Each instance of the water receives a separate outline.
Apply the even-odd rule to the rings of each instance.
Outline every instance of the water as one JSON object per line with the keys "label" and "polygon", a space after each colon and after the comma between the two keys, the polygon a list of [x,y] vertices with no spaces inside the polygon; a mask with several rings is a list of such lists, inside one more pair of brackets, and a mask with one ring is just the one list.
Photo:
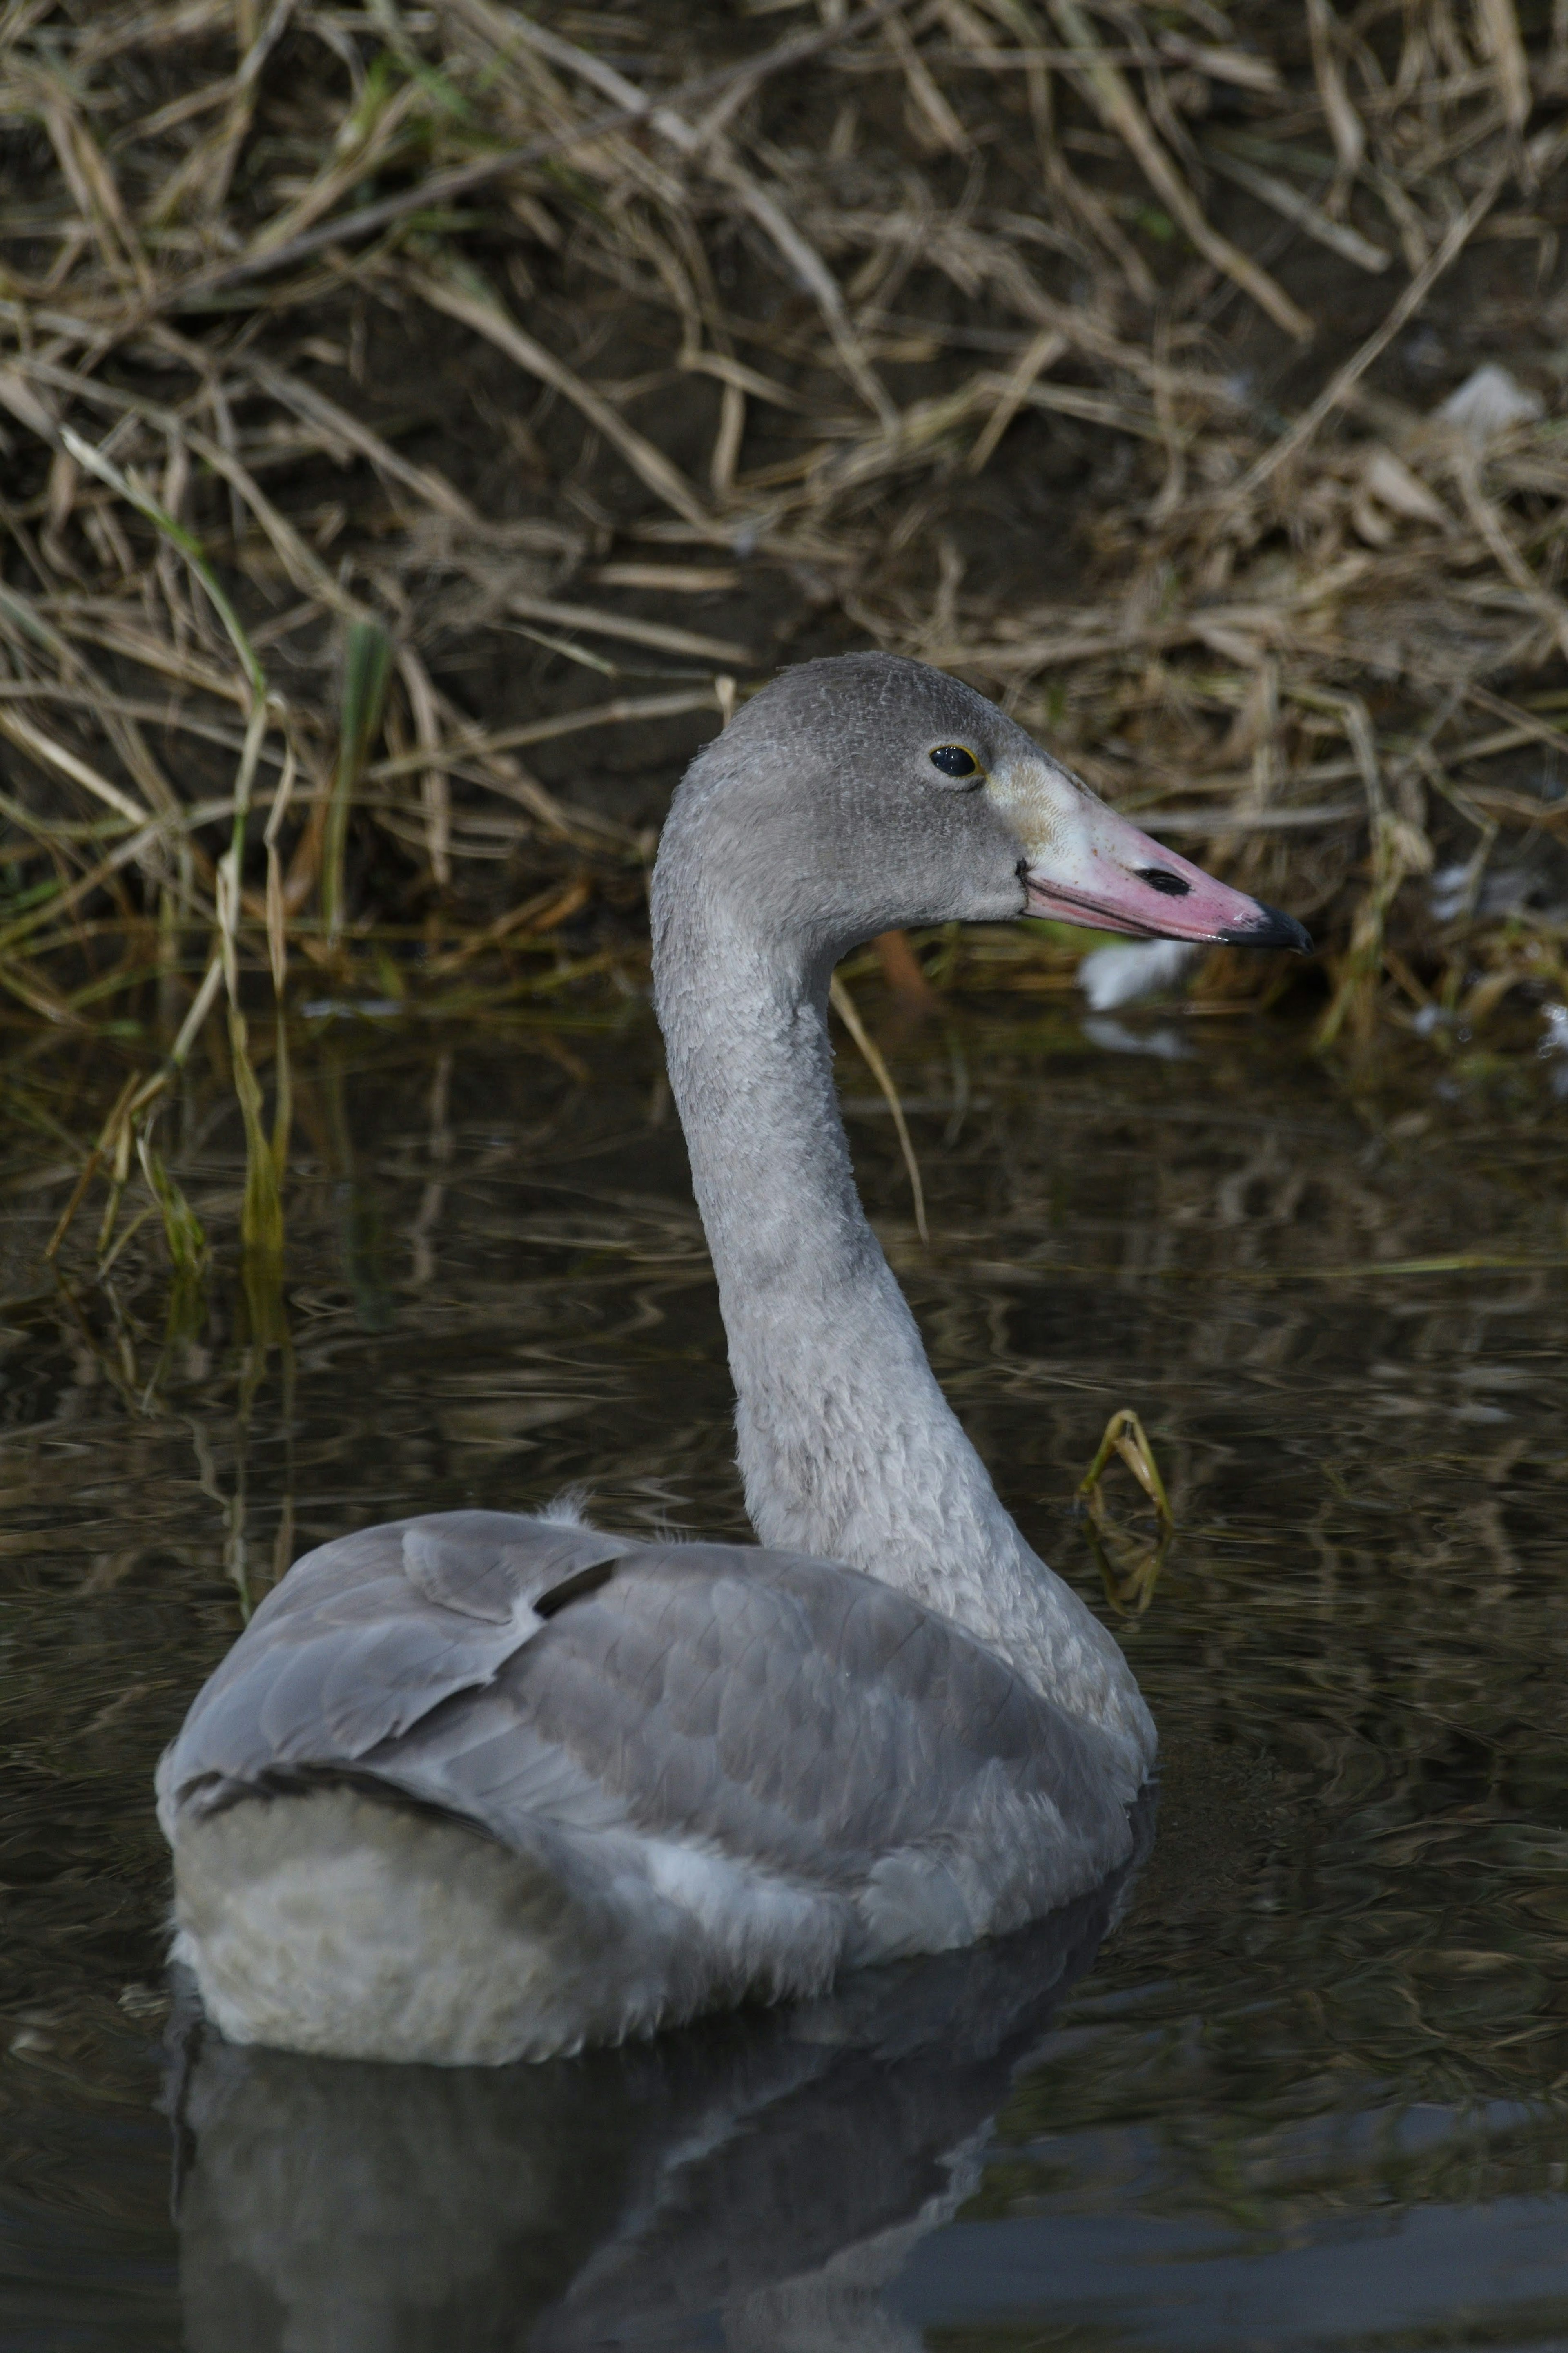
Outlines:
{"label": "water", "polygon": [[[323,1019],[302,1055],[285,1324],[220,1262],[201,1333],[168,1335],[157,1256],[138,1236],[102,1290],[52,1291],[37,1257],[71,1179],[48,1132],[9,1128],[0,1306],[0,1615],[5,1721],[0,1841],[0,2346],[57,2348],[758,2348],[758,2353],[1026,2353],[1026,2348],[1528,2346],[1568,2342],[1568,1774],[1559,1702],[1568,1625],[1567,1113],[1533,1067],[1462,1070],[1434,1095],[1425,1058],[1355,1094],[1278,1028],[1121,1022],[1096,1044],[1059,1014],[965,1017],[897,1050],[931,1209],[932,1250],[920,1250],[890,1124],[852,1056],[842,1070],[858,1168],[950,1392],[1032,1539],[1103,1609],[1110,1606],[1070,1497],[1112,1409],[1136,1406],[1158,1450],[1182,1530],[1144,1616],[1118,1621],[1163,1731],[1164,1785],[1155,1848],[1109,1936],[1103,1904],[993,1950],[861,1979],[814,2010],[728,2019],[632,2052],[493,2075],[351,2068],[227,2052],[168,2021],[159,1936],[167,1881],[148,1792],[158,1749],[281,1561],[359,1521],[462,1504],[527,1507],[581,1480],[610,1524],[742,1534],[716,1304],[647,1014],[437,1039],[403,1025]],[[216,1080],[187,1102],[178,1165],[215,1232],[233,1227],[240,1139]],[[82,1124],[89,1079],[57,1045],[28,1076],[32,1103]]]}

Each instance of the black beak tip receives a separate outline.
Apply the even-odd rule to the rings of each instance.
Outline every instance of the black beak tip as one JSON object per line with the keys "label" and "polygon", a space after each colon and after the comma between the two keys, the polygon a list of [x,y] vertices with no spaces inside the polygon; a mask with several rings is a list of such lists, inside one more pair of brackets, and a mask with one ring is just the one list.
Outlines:
{"label": "black beak tip", "polygon": [[1311,937],[1300,923],[1283,912],[1258,901],[1257,919],[1244,927],[1239,926],[1225,934],[1226,943],[1258,949],[1284,949],[1301,954],[1310,954],[1313,944]]}

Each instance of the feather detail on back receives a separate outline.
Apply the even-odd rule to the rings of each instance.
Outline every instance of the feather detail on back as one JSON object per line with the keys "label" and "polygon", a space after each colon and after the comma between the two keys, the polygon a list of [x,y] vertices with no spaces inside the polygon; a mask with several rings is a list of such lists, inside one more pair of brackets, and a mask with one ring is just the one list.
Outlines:
{"label": "feather detail on back", "polygon": [[721,2002],[818,1992],[841,1967],[951,1948],[1009,1929],[1084,1893],[1127,1859],[1132,1831],[1106,1766],[1108,1736],[1073,1719],[963,1628],[872,1577],[802,1555],[737,1545],[638,1544],[563,1525],[470,1512],[394,1524],[334,1542],[301,1561],[258,1613],[201,1697],[159,1771],[162,1818],[176,1853],[176,1956],[194,1968],[210,2012],[228,2036],[350,2057],[499,2063],[643,2033]]}
{"label": "feather detail on back", "polygon": [[165,1826],[177,1845],[180,1821],[334,1776],[445,1814],[530,1860],[579,1904],[618,1903],[633,1842],[639,1873],[677,1853],[795,1886],[845,1907],[846,1949],[885,1952],[940,1947],[1017,1923],[1079,1893],[1123,1859],[1131,1834],[1103,1774],[1102,1735],[1072,1720],[964,1630],[873,1577],[801,1556],[733,1545],[643,1545],[542,1522],[468,1512],[395,1524],[342,1539],[302,1560],[258,1613],[197,1703],[159,1774]]}
{"label": "feather detail on back", "polygon": [[386,1525],[337,1539],[302,1558],[258,1609],[240,1640],[199,1695],[159,1772],[160,1816],[170,1837],[180,1808],[209,1811],[283,1772],[352,1767],[380,1745],[403,1736],[445,1699],[489,1683],[510,1656],[542,1630],[556,1588],[636,1549],[628,1542],[575,1525],[468,1510]]}

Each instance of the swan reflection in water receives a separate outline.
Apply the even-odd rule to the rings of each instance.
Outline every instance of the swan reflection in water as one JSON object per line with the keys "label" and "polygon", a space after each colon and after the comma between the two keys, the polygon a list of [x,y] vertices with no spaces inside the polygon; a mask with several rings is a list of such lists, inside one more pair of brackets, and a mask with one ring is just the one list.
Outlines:
{"label": "swan reflection in water", "polygon": [[921,2341],[879,2295],[921,2237],[948,2220],[975,2186],[994,2116],[1126,1900],[1129,1874],[1006,1940],[854,1976],[818,2001],[719,2018],[648,2042],[546,2063],[457,2069],[320,2060],[226,2044],[197,2019],[178,2033],[171,2091],[179,2151],[177,2196],[188,2353],[563,2353],[593,2348],[686,2348],[699,2342],[753,2353],[912,2353]]}

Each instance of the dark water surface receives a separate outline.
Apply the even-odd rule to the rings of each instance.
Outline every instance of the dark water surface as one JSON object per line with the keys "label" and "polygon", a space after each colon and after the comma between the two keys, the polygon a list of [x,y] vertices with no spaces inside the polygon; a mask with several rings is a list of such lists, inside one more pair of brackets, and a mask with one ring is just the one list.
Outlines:
{"label": "dark water surface", "polygon": [[[852,1057],[843,1065],[858,1165],[946,1386],[1032,1540],[1109,1608],[1071,1494],[1111,1409],[1137,1407],[1162,1458],[1182,1532],[1145,1615],[1121,1626],[1166,1743],[1155,1850],[1109,1933],[1103,1903],[992,1950],[861,1978],[812,2010],[731,2018],[630,2052],[491,2074],[321,2065],[182,2038],[172,2076],[159,1932],[166,1877],[148,1788],[157,1752],[281,1562],[361,1521],[466,1504],[529,1508],[578,1481],[609,1525],[742,1534],[717,1307],[647,1013],[631,1005],[619,1025],[448,1038],[339,1018],[304,1048],[282,1312],[218,1266],[199,1336],[166,1338],[164,1278],[139,1237],[102,1289],[51,1293],[37,1258],[71,1177],[47,1134],[6,1131],[0,1319],[0,2347],[347,2353],[599,2346],[1019,2353],[1037,2348],[1386,2348],[1568,2345],[1568,1760],[1560,1700],[1568,1650],[1568,1113],[1540,1064],[1428,1090],[1415,1070],[1358,1100],[1279,1029],[1125,1024],[1091,1042],[1060,1016],[970,1016],[898,1051],[931,1205],[932,1249],[919,1249],[889,1125]],[[232,1224],[240,1143],[216,1082],[170,1150],[214,1230]],[[36,1098],[78,1075],[40,1061]]]}

